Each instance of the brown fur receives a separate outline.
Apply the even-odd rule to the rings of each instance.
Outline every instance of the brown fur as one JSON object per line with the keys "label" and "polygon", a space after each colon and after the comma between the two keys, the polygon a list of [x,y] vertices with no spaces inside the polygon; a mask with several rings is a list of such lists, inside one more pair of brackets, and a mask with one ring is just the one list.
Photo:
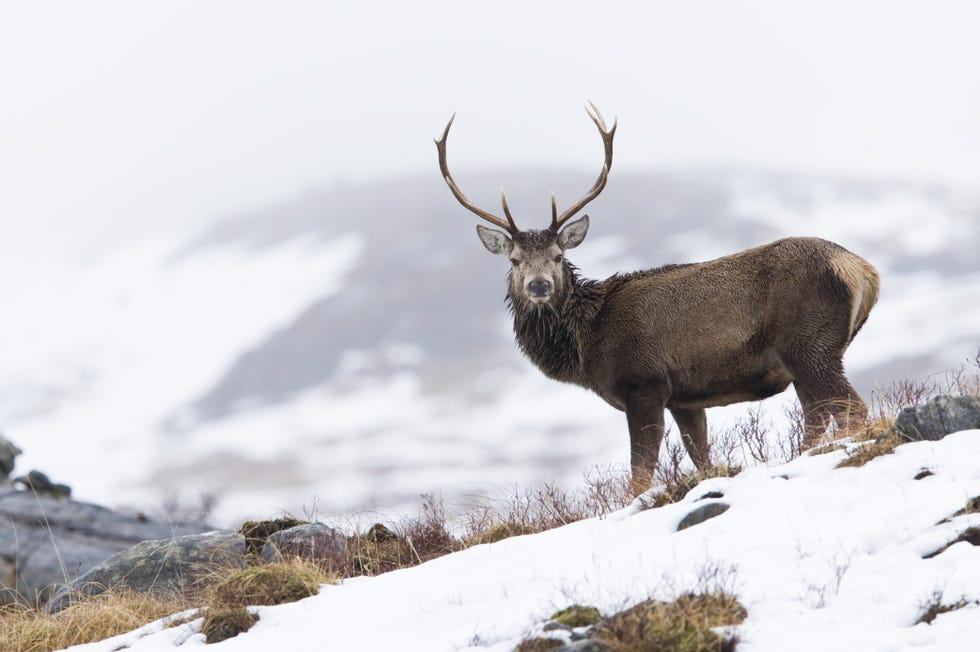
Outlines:
{"label": "brown fur", "polygon": [[[842,424],[863,419],[867,408],[843,374],[842,355],[878,296],[878,275],[867,262],[834,243],[814,238],[788,238],[709,262],[671,266],[611,277],[603,281],[583,280],[566,261],[553,298],[544,306],[529,302],[518,284],[511,282],[508,296],[514,315],[515,336],[522,350],[548,377],[590,388],[615,408],[626,411],[631,440],[633,470],[652,473],[663,434],[665,409],[672,411],[688,451],[699,468],[710,463],[704,408],[766,398],[794,384],[804,408],[811,444],[832,417]],[[519,233],[523,256],[531,258],[554,242],[556,235],[541,231]]]}
{"label": "brown fur", "polygon": [[475,206],[460,190],[449,173],[445,147],[452,119],[436,142],[440,170],[451,192],[464,207],[507,232],[477,226],[478,235],[488,250],[511,259],[508,300],[513,312],[516,341],[524,353],[549,377],[589,388],[628,417],[634,479],[650,476],[655,468],[664,429],[664,410],[670,410],[686,448],[699,470],[710,464],[705,408],[770,397],[793,384],[805,412],[807,445],[812,445],[832,418],[842,427],[865,420],[867,408],[843,373],[842,355],[877,301],[879,278],[872,265],[836,244],[816,238],[788,238],[708,262],[678,265],[614,276],[602,281],[582,280],[563,254],[583,241],[589,224],[587,215],[569,224],[569,220],[604,189],[612,161],[615,122],[610,129],[592,103],[588,112],[603,141],[605,158],[602,170],[590,192],[560,215],[552,194],[552,223],[547,230],[519,230],[501,191],[501,201],[506,220]]}

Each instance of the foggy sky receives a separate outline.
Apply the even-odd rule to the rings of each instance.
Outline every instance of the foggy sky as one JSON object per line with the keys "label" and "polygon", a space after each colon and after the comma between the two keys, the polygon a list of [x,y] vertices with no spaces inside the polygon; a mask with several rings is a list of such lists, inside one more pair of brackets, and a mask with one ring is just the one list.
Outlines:
{"label": "foggy sky", "polygon": [[[971,2],[581,2],[308,2],[264,3],[222,0],[214,2],[28,2],[0,4],[0,254],[28,258],[54,246],[71,247],[187,227],[280,201],[319,185],[409,174],[440,184],[432,141],[453,112],[458,113],[448,152],[455,171],[480,168],[572,167],[598,171],[602,146],[582,107],[588,98],[619,121],[615,169],[734,165],[934,181],[980,188],[980,74],[979,4]],[[479,201],[492,201],[497,188],[466,190]]]}

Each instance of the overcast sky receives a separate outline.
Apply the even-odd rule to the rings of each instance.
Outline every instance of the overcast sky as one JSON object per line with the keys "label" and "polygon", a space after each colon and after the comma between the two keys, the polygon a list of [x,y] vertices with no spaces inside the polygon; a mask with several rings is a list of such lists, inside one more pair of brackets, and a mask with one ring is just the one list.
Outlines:
{"label": "overcast sky", "polygon": [[268,2],[220,1],[4,2],[0,14],[0,239],[11,242],[90,242],[198,223],[283,200],[322,184],[410,174],[437,177],[433,138],[456,111],[449,158],[457,171],[482,167],[572,166],[597,172],[602,147],[582,108],[588,98],[619,119],[615,169],[715,165],[748,165],[808,171],[933,180],[980,188],[980,2],[790,2],[783,0],[697,2],[532,2],[528,1]]}

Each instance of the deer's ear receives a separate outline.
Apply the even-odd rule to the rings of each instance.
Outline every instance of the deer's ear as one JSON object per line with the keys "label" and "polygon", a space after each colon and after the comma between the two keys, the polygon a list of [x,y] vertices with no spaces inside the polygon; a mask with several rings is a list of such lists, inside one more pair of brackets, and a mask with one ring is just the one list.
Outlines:
{"label": "deer's ear", "polygon": [[512,240],[503,232],[488,228],[478,224],[476,225],[478,236],[488,251],[494,254],[503,255],[509,255],[514,245]]}
{"label": "deer's ear", "polygon": [[587,233],[589,226],[589,219],[588,215],[584,215],[579,219],[566,225],[559,233],[557,243],[564,250],[571,249],[579,245],[584,239]]}

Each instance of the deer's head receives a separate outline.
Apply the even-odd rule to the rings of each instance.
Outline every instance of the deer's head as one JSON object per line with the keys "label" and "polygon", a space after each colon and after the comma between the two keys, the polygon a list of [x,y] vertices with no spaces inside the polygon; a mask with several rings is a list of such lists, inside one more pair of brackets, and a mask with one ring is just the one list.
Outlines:
{"label": "deer's head", "polygon": [[512,298],[535,305],[547,304],[557,293],[564,289],[569,271],[564,259],[565,251],[580,245],[587,233],[590,218],[586,215],[573,222],[567,222],[599,194],[605,186],[612,161],[612,148],[616,122],[608,130],[602,115],[591,102],[588,113],[598,129],[604,143],[605,159],[602,170],[591,190],[574,205],[559,215],[555,195],[551,194],[552,214],[551,224],[544,230],[520,230],[515,224],[502,189],[501,200],[505,220],[474,205],[461,191],[451,176],[446,159],[446,140],[455,115],[450,119],[441,138],[436,140],[441,172],[452,193],[463,206],[504,231],[477,225],[478,236],[489,252],[509,257],[511,266],[510,277],[510,290]]}

